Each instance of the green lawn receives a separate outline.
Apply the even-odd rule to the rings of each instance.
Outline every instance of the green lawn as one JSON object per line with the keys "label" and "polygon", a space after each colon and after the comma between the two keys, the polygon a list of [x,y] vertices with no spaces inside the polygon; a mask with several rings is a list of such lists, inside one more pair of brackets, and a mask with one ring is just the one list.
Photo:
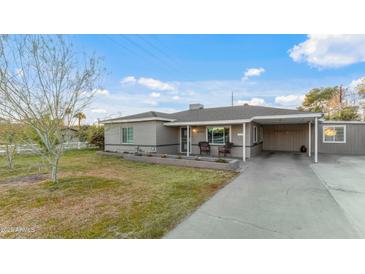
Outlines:
{"label": "green lawn", "polygon": [[[235,176],[234,172],[168,166],[127,161],[116,157],[96,155],[96,151],[88,150],[66,152],[60,162],[60,181],[57,185],[50,183],[46,176],[27,176],[47,172],[46,168],[40,166],[40,159],[35,156],[25,155],[16,157],[16,170],[9,172],[6,167],[5,157],[0,157],[0,238],[160,238],[202,203],[228,182]],[[28,231],[9,231],[8,228],[24,228]]]}

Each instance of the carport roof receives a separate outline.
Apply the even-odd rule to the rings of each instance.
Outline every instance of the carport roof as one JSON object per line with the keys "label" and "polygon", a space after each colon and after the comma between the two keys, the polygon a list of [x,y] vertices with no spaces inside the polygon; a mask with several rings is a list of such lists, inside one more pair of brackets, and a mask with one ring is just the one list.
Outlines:
{"label": "carport roof", "polygon": [[256,118],[269,117],[280,117],[284,118],[287,116],[312,117],[316,116],[321,117],[322,113],[315,113],[289,109],[278,108],[259,106],[246,105],[223,107],[192,109],[169,114],[165,113],[152,111],[108,120],[102,121],[105,123],[136,121],[159,120],[167,122],[166,125],[194,124],[216,122],[216,121],[225,122],[237,122],[252,120]]}

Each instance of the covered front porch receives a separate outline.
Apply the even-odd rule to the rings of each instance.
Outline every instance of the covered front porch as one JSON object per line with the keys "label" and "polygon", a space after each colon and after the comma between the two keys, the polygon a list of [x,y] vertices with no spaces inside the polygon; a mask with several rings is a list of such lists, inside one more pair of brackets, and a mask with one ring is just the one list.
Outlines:
{"label": "covered front porch", "polygon": [[[259,117],[246,122],[238,123],[234,121],[225,124],[221,123],[187,123],[178,127],[179,135],[179,144],[178,153],[188,156],[195,155],[216,157],[239,158],[244,161],[264,151],[277,151],[300,152],[302,147],[305,152],[314,162],[318,162],[318,117],[308,116],[296,116],[288,117],[287,115],[284,117],[280,116],[272,117]],[[228,154],[224,155],[220,154],[219,151],[226,143],[233,143]],[[200,146],[201,142],[208,144],[210,150],[206,151],[202,151]]]}

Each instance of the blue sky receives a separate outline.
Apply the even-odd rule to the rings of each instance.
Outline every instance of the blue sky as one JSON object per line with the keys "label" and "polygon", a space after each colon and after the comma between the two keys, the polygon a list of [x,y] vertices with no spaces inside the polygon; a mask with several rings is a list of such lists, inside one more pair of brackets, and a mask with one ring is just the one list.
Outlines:
{"label": "blue sky", "polygon": [[234,92],[234,104],[242,104],[246,102],[253,104],[290,108],[298,107],[306,92],[315,87],[342,85],[347,86],[365,75],[365,40],[364,35],[195,35],[71,35],[70,37],[78,51],[96,54],[103,57],[106,74],[102,83],[102,88],[97,94],[92,104],[86,112],[89,123],[98,118],[131,114],[151,110],[170,112],[187,109],[189,103],[201,103],[208,107],[231,105],[231,93]]}

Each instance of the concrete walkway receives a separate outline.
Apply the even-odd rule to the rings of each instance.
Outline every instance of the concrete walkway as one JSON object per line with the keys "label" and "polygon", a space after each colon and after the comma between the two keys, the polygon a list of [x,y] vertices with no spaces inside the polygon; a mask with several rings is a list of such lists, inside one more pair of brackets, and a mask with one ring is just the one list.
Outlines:
{"label": "concrete walkway", "polygon": [[311,168],[312,163],[305,155],[285,153],[265,153],[248,162],[247,167],[235,180],[219,192],[173,230],[167,234],[164,238],[359,238],[358,234],[346,216],[344,211],[339,205]]}

